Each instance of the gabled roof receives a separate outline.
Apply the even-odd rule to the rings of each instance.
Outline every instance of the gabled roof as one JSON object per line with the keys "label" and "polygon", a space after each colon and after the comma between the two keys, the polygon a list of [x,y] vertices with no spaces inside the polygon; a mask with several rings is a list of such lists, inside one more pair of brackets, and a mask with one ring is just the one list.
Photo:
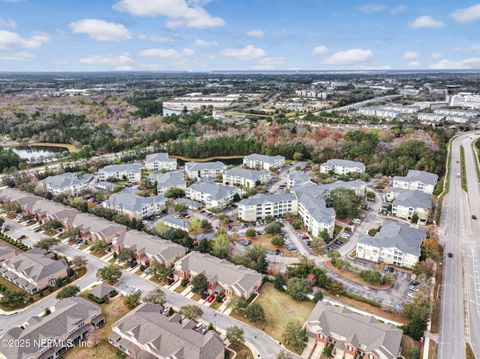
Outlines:
{"label": "gabled roof", "polygon": [[42,182],[46,185],[50,187],[62,189],[74,186],[81,186],[86,184],[92,180],[93,176],[90,174],[84,174],[79,176],[75,173],[67,172],[62,174],[46,177]]}
{"label": "gabled roof", "polygon": [[361,162],[341,159],[331,159],[321,165],[326,166],[331,166],[329,167],[338,166],[349,168],[359,168],[364,170],[365,169],[365,165]]}
{"label": "gabled roof", "polygon": [[299,202],[305,207],[311,216],[319,223],[326,224],[330,224],[335,221],[335,210],[332,208],[327,208],[325,201],[322,197],[315,197],[307,193],[300,193],[298,197]]}
{"label": "gabled roof", "polygon": [[303,184],[307,182],[311,181],[311,177],[309,174],[302,171],[293,170],[289,172],[288,175],[289,180],[293,180],[295,185]]}
{"label": "gabled roof", "polygon": [[414,170],[409,170],[407,174],[407,176],[395,176],[393,181],[397,180],[407,182],[414,182],[418,181],[429,185],[435,186],[438,180],[438,176],[435,174],[424,171]]}
{"label": "gabled roof", "polygon": [[169,158],[169,154],[167,153],[153,153],[155,154],[151,154],[147,155],[145,160],[147,163],[152,162],[169,162],[173,163],[174,161],[176,164],[177,160],[174,158]]}
{"label": "gabled roof", "polygon": [[193,184],[189,188],[194,191],[204,193],[210,195],[210,199],[217,200],[221,200],[225,198],[236,191],[234,187],[216,183],[211,181],[198,181]]}
{"label": "gabled roof", "polygon": [[104,167],[99,170],[99,172],[106,172],[108,173],[121,172],[128,171],[126,172],[140,173],[141,171],[141,167],[142,167],[140,163],[132,163],[128,164],[121,164],[109,165]]}
{"label": "gabled roof", "polygon": [[291,193],[285,193],[281,192],[274,194],[266,194],[260,193],[253,196],[247,199],[242,200],[238,205],[251,206],[261,204],[269,203],[273,203],[285,201],[291,201],[296,199],[295,195]]}
{"label": "gabled roof", "polygon": [[426,230],[414,228],[407,224],[389,220],[385,220],[379,232],[374,236],[364,236],[359,239],[358,243],[370,245],[380,248],[396,248],[405,253],[411,254],[416,256],[420,256],[422,242],[427,238],[427,234]]}
{"label": "gabled roof", "polygon": [[141,210],[145,207],[151,205],[159,204],[163,204],[167,201],[162,195],[158,195],[150,197],[145,197],[139,196],[134,194],[129,191],[123,191],[116,193],[112,194],[106,202],[107,207],[116,208],[120,207],[125,210],[129,211],[134,212]]}
{"label": "gabled roof", "polygon": [[157,182],[157,188],[171,187],[180,186],[185,186],[186,182],[184,178],[184,174],[180,171],[173,171],[171,172],[150,174],[148,177],[149,180],[153,182]]}
{"label": "gabled roof", "polygon": [[270,175],[270,172],[267,170],[253,170],[240,167],[235,167],[230,169],[225,172],[225,175],[244,178],[248,180],[256,181],[261,179],[262,177]]}
{"label": "gabled roof", "polygon": [[253,153],[255,154],[251,154],[244,157],[244,161],[258,161],[273,164],[278,161],[285,160],[285,157],[279,155],[273,156],[271,156],[259,154]]}
{"label": "gabled roof", "polygon": [[91,289],[89,293],[99,298],[102,298],[109,295],[116,289],[107,284],[103,283],[102,283],[95,287],[96,288]]}
{"label": "gabled roof", "polygon": [[401,330],[396,328],[392,325],[383,324],[371,316],[366,316],[353,312],[345,306],[338,307],[321,301],[319,301],[314,308],[307,320],[307,328],[315,333],[321,333],[333,337],[339,341],[343,341],[339,338],[345,338],[345,343],[350,343],[357,347],[361,347],[365,352],[370,353],[382,352],[387,357],[392,359],[397,358],[400,351],[401,340],[403,335]]}
{"label": "gabled roof", "polygon": [[166,216],[162,218],[158,221],[165,223],[168,227],[168,225],[172,225],[181,227],[188,231],[190,225],[190,221],[184,219],[171,216]]}
{"label": "gabled roof", "polygon": [[394,189],[398,194],[394,201],[393,200],[393,205],[398,205],[406,207],[416,208],[429,209],[432,207],[432,196],[429,194],[422,191],[416,190],[410,191],[412,190],[406,190],[395,188]]}
{"label": "gabled roof", "polygon": [[185,163],[185,169],[188,171],[192,171],[213,170],[223,170],[227,167],[226,166],[223,162],[215,161],[217,162],[189,162]]}
{"label": "gabled roof", "polygon": [[14,268],[16,272],[26,274],[24,275],[36,282],[38,282],[60,271],[68,269],[66,263],[61,260],[54,260],[47,256],[45,252],[32,250],[33,251],[21,252],[17,253],[14,257],[4,262],[6,266]]}

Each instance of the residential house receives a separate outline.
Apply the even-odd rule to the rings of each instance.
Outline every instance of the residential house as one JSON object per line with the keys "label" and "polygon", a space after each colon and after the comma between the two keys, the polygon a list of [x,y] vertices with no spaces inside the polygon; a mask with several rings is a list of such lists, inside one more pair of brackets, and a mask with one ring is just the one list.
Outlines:
{"label": "residential house", "polygon": [[162,218],[158,221],[160,222],[171,228],[183,230],[187,232],[189,231],[190,223],[189,221],[181,218],[170,216],[166,216]]}
{"label": "residential house", "polygon": [[197,210],[200,209],[202,204],[200,202],[185,198],[179,198],[175,199],[174,203],[178,205],[184,205],[189,209],[193,210]]}
{"label": "residential house", "polygon": [[247,199],[241,201],[238,206],[238,216],[244,221],[255,221],[258,219],[263,219],[268,216],[275,217],[280,217],[287,213],[291,213],[296,214],[298,210],[298,201],[295,195],[290,193],[264,194],[259,193]]}
{"label": "residential house", "polygon": [[131,218],[144,219],[160,213],[166,209],[166,199],[162,195],[158,195],[150,197],[143,197],[135,194],[128,190],[126,190],[112,194],[108,200],[103,202],[102,206],[122,213],[127,215]]}
{"label": "residential house", "polygon": [[321,354],[326,346],[333,345],[332,357],[336,359],[351,359],[355,358],[370,359],[395,359],[400,356],[401,342],[403,333],[393,325],[383,323],[371,316],[367,316],[356,313],[343,306],[336,306],[322,301],[318,301],[308,318],[306,324],[307,335],[315,340],[315,346],[312,352]]}
{"label": "residential house", "polygon": [[117,292],[114,287],[111,286],[105,283],[100,283],[100,284],[96,286],[89,291],[89,295],[90,294],[97,298],[106,300],[107,299],[114,296]]}
{"label": "residential house", "polygon": [[331,159],[324,163],[320,167],[320,173],[328,173],[332,172],[338,175],[347,175],[350,173],[365,173],[365,166],[362,162],[339,159]]}
{"label": "residential house", "polygon": [[184,256],[186,252],[184,247],[175,243],[138,231],[130,230],[117,237],[113,242],[113,251],[118,254],[125,249],[129,249],[134,253],[134,257],[137,262],[145,265],[149,265],[155,263],[162,264],[169,267],[178,259]]}
{"label": "residential house", "polygon": [[259,273],[253,270],[240,265],[236,265],[226,260],[215,257],[209,254],[204,254],[196,251],[190,253],[175,263],[175,276],[179,279],[188,279],[201,273],[206,276],[208,283],[208,290],[211,294],[218,295],[224,294],[228,298],[234,296],[244,297],[248,299],[253,294],[257,293],[262,284],[263,276]]}
{"label": "residential house", "polygon": [[176,188],[186,190],[187,187],[183,172],[177,171],[173,171],[171,172],[149,174],[148,178],[151,183],[156,183],[157,189],[157,194],[165,194],[168,190],[172,188]]}
{"label": "residential house", "polygon": [[109,343],[126,354],[130,357],[140,359],[182,359],[223,359],[225,355],[225,345],[215,331],[210,329],[205,335],[194,330],[196,322],[186,319],[182,320],[181,314],[175,314],[169,317],[162,315],[164,307],[158,304],[148,303],[143,303],[112,325],[112,331],[108,337]]}
{"label": "residential house", "polygon": [[48,359],[59,358],[74,345],[84,340],[87,334],[99,328],[105,324],[105,319],[99,306],[81,297],[71,297],[56,302],[54,309],[50,315],[42,317],[36,316],[30,318],[26,324],[21,327],[16,327],[8,330],[0,339],[3,343],[25,343],[25,345],[0,345],[0,358],[7,359]]}
{"label": "residential house", "polygon": [[43,250],[36,249],[32,249],[26,252],[20,252],[11,258],[4,261],[0,264],[0,275],[17,286],[30,294],[34,294],[48,287],[56,285],[56,280],[68,276],[68,265],[62,260],[55,260],[52,255]]}
{"label": "residential house", "polygon": [[258,154],[251,154],[244,157],[243,161],[243,165],[246,167],[256,169],[273,170],[281,167],[285,165],[285,157],[277,155],[278,156],[270,156]]}
{"label": "residential house", "polygon": [[7,246],[0,243],[0,266],[2,262],[10,259],[14,257],[16,252],[12,247]]}
{"label": "residential house", "polygon": [[48,177],[41,181],[39,183],[45,190],[54,194],[54,195],[63,194],[77,195],[83,190],[87,188],[89,184],[93,177],[91,174],[84,174],[79,176],[75,173],[67,172],[65,173]]}
{"label": "residential house", "polygon": [[218,161],[214,162],[187,162],[185,165],[185,170],[186,174],[190,179],[194,179],[215,178],[222,175],[226,169],[226,165],[221,162]]}
{"label": "residential house", "polygon": [[236,185],[240,186],[244,188],[255,188],[259,184],[264,184],[269,180],[271,176],[271,172],[267,170],[252,170],[244,168],[239,167],[235,167],[228,170],[223,174],[223,183],[227,185]]}
{"label": "residential house", "polygon": [[112,178],[116,180],[127,180],[131,182],[140,182],[141,178],[141,169],[142,167],[140,163],[132,163],[130,164],[125,164],[109,165],[99,169],[98,173],[98,177],[99,181],[106,181]]}
{"label": "residential house", "polygon": [[234,187],[228,186],[221,184],[216,183],[212,181],[205,180],[203,181],[199,181],[195,183],[191,186],[186,189],[186,198],[200,202],[204,204],[208,208],[223,208],[227,206],[232,202],[237,191]]}
{"label": "residential house", "polygon": [[112,192],[115,190],[116,186],[116,184],[111,182],[103,181],[99,181],[95,183],[95,188],[99,190],[110,192]]}
{"label": "residential house", "polygon": [[78,228],[80,232],[80,237],[85,239],[94,241],[99,240],[110,242],[116,237],[126,231],[126,227],[117,223],[108,221],[102,218],[90,214],[82,213],[78,213],[75,217],[68,220],[65,224],[68,229]]}
{"label": "residential house", "polygon": [[157,153],[153,154],[146,155],[145,163],[147,170],[151,170],[158,171],[162,170],[167,171],[173,171],[177,169],[177,160],[169,157],[168,153]]}
{"label": "residential house", "polygon": [[423,171],[413,170],[409,170],[406,176],[395,176],[393,180],[393,188],[400,188],[410,190],[418,190],[426,193],[433,194],[436,185],[439,177],[435,174]]}
{"label": "residential house", "polygon": [[422,229],[413,228],[408,224],[387,220],[383,222],[380,231],[373,236],[363,236],[358,240],[356,248],[356,256],[376,263],[381,262],[403,267],[412,268],[418,262],[421,255],[421,247],[423,242],[427,236],[427,232]]}

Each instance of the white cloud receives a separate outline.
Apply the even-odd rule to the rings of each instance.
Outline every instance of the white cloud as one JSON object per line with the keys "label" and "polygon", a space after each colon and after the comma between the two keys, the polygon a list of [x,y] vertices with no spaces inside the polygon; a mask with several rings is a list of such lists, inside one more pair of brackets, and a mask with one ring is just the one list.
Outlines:
{"label": "white cloud", "polygon": [[334,54],[322,62],[323,64],[330,65],[352,65],[361,63],[366,61],[372,59],[374,55],[372,50],[368,49],[348,49],[350,50],[341,51]]}
{"label": "white cloud", "polygon": [[444,56],[440,53],[438,52],[434,52],[430,54],[430,58],[433,59],[442,59],[443,57]]}
{"label": "white cloud", "polygon": [[250,44],[243,48],[233,49],[235,48],[226,49],[223,51],[223,55],[229,57],[230,57],[242,60],[250,60],[265,57],[267,52]]}
{"label": "white cloud", "polygon": [[366,4],[359,6],[359,10],[362,12],[367,13],[375,13],[383,11],[388,7],[384,4],[380,4],[370,3],[371,4]]}
{"label": "white cloud", "polygon": [[16,22],[14,20],[5,18],[0,18],[0,29],[9,30],[14,30],[17,26]]}
{"label": "white cloud", "polygon": [[33,54],[26,52],[17,52],[19,53],[9,54],[1,54],[0,52],[0,61],[24,61],[33,59],[35,57]]}
{"label": "white cloud", "polygon": [[112,56],[107,56],[93,55],[91,56],[80,58],[80,62],[84,64],[92,65],[109,66],[113,66],[117,68],[125,68],[125,66],[129,66],[133,65],[134,61],[130,57],[126,55]]}
{"label": "white cloud", "polygon": [[195,52],[193,49],[189,48],[184,48],[182,51],[183,55],[188,56],[192,56],[196,53]]}
{"label": "white cloud", "polygon": [[131,39],[132,37],[128,29],[124,25],[97,19],[83,19],[78,21],[72,22],[69,26],[73,33],[78,34],[86,34],[92,38],[98,41],[119,41]]}
{"label": "white cloud", "polygon": [[419,61],[411,61],[406,65],[410,68],[419,68],[421,65]]}
{"label": "white cloud", "polygon": [[458,61],[451,61],[447,59],[443,59],[436,63],[430,65],[431,70],[432,69],[440,70],[455,69],[475,69],[480,68],[480,58],[468,58],[470,59],[466,59]]}
{"label": "white cloud", "polygon": [[442,21],[438,20],[435,19],[428,15],[424,15],[426,16],[421,16],[412,21],[409,25],[410,27],[414,29],[427,28],[438,28],[443,26],[444,25]]}
{"label": "white cloud", "polygon": [[251,66],[251,69],[258,70],[270,70],[277,69],[283,67],[288,63],[287,59],[279,57],[265,57],[261,59],[256,64]]}
{"label": "white cloud", "polygon": [[418,52],[412,51],[407,51],[402,54],[403,58],[409,60],[418,58],[419,55]]}
{"label": "white cloud", "polygon": [[398,5],[390,10],[390,13],[393,15],[397,15],[402,13],[407,10],[407,6],[403,5]]}
{"label": "white cloud", "polygon": [[128,65],[120,65],[122,66],[118,66],[114,69],[117,71],[130,71],[134,68],[132,66]]}
{"label": "white cloud", "polygon": [[312,54],[317,55],[322,55],[328,52],[328,48],[326,46],[320,45],[319,46],[315,46],[312,50]]}
{"label": "white cloud", "polygon": [[164,36],[153,35],[149,37],[149,40],[155,42],[163,44],[172,42],[174,41],[172,38]]}
{"label": "white cloud", "polygon": [[260,38],[264,36],[264,31],[260,29],[254,29],[247,32],[246,31],[247,36],[255,38]]}
{"label": "white cloud", "polygon": [[209,41],[198,38],[195,41],[195,45],[199,46],[204,47],[214,46],[218,44],[218,42],[216,41]]}
{"label": "white cloud", "polygon": [[174,57],[178,55],[177,51],[173,49],[155,48],[149,48],[151,49],[146,49],[140,52],[139,55],[145,57],[153,57],[166,58],[170,58]]}
{"label": "white cloud", "polygon": [[456,10],[450,15],[453,20],[460,23],[467,23],[476,21],[480,20],[480,4],[476,4],[466,8]]}
{"label": "white cloud", "polygon": [[6,30],[0,30],[0,49],[4,49],[16,47],[25,48],[39,48],[45,43],[49,41],[49,35],[42,33],[38,33],[34,35],[29,38],[25,38],[21,36],[17,33]]}
{"label": "white cloud", "polygon": [[202,6],[201,8],[202,3],[183,0],[121,0],[112,6],[116,10],[129,13],[138,16],[163,16],[167,17],[167,27],[178,27],[183,26],[193,28],[205,28],[222,26],[226,24],[222,18],[210,15]]}

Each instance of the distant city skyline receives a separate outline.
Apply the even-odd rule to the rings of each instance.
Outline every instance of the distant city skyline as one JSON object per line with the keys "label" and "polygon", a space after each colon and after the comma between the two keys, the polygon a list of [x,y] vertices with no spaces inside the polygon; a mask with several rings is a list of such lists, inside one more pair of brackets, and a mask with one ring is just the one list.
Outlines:
{"label": "distant city skyline", "polygon": [[430,0],[422,1],[380,1],[246,0],[94,0],[71,1],[49,0],[0,0],[0,71],[230,71],[329,70],[415,70],[480,69],[480,41],[477,35],[480,29],[480,3],[468,1],[442,2]]}

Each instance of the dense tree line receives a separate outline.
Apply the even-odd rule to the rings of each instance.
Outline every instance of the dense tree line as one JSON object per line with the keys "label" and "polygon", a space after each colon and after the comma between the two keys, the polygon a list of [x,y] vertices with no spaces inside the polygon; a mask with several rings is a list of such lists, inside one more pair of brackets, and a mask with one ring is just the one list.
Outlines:
{"label": "dense tree line", "polygon": [[224,156],[235,155],[246,155],[254,152],[258,152],[261,148],[259,144],[252,140],[246,140],[239,138],[226,136],[210,139],[202,142],[192,139],[168,144],[168,153],[176,155],[180,155],[192,158],[203,158],[222,155]]}
{"label": "dense tree line", "polygon": [[18,168],[21,162],[22,163],[23,162],[19,155],[9,149],[4,149],[0,147],[0,172],[2,172],[7,169],[14,168]]}

